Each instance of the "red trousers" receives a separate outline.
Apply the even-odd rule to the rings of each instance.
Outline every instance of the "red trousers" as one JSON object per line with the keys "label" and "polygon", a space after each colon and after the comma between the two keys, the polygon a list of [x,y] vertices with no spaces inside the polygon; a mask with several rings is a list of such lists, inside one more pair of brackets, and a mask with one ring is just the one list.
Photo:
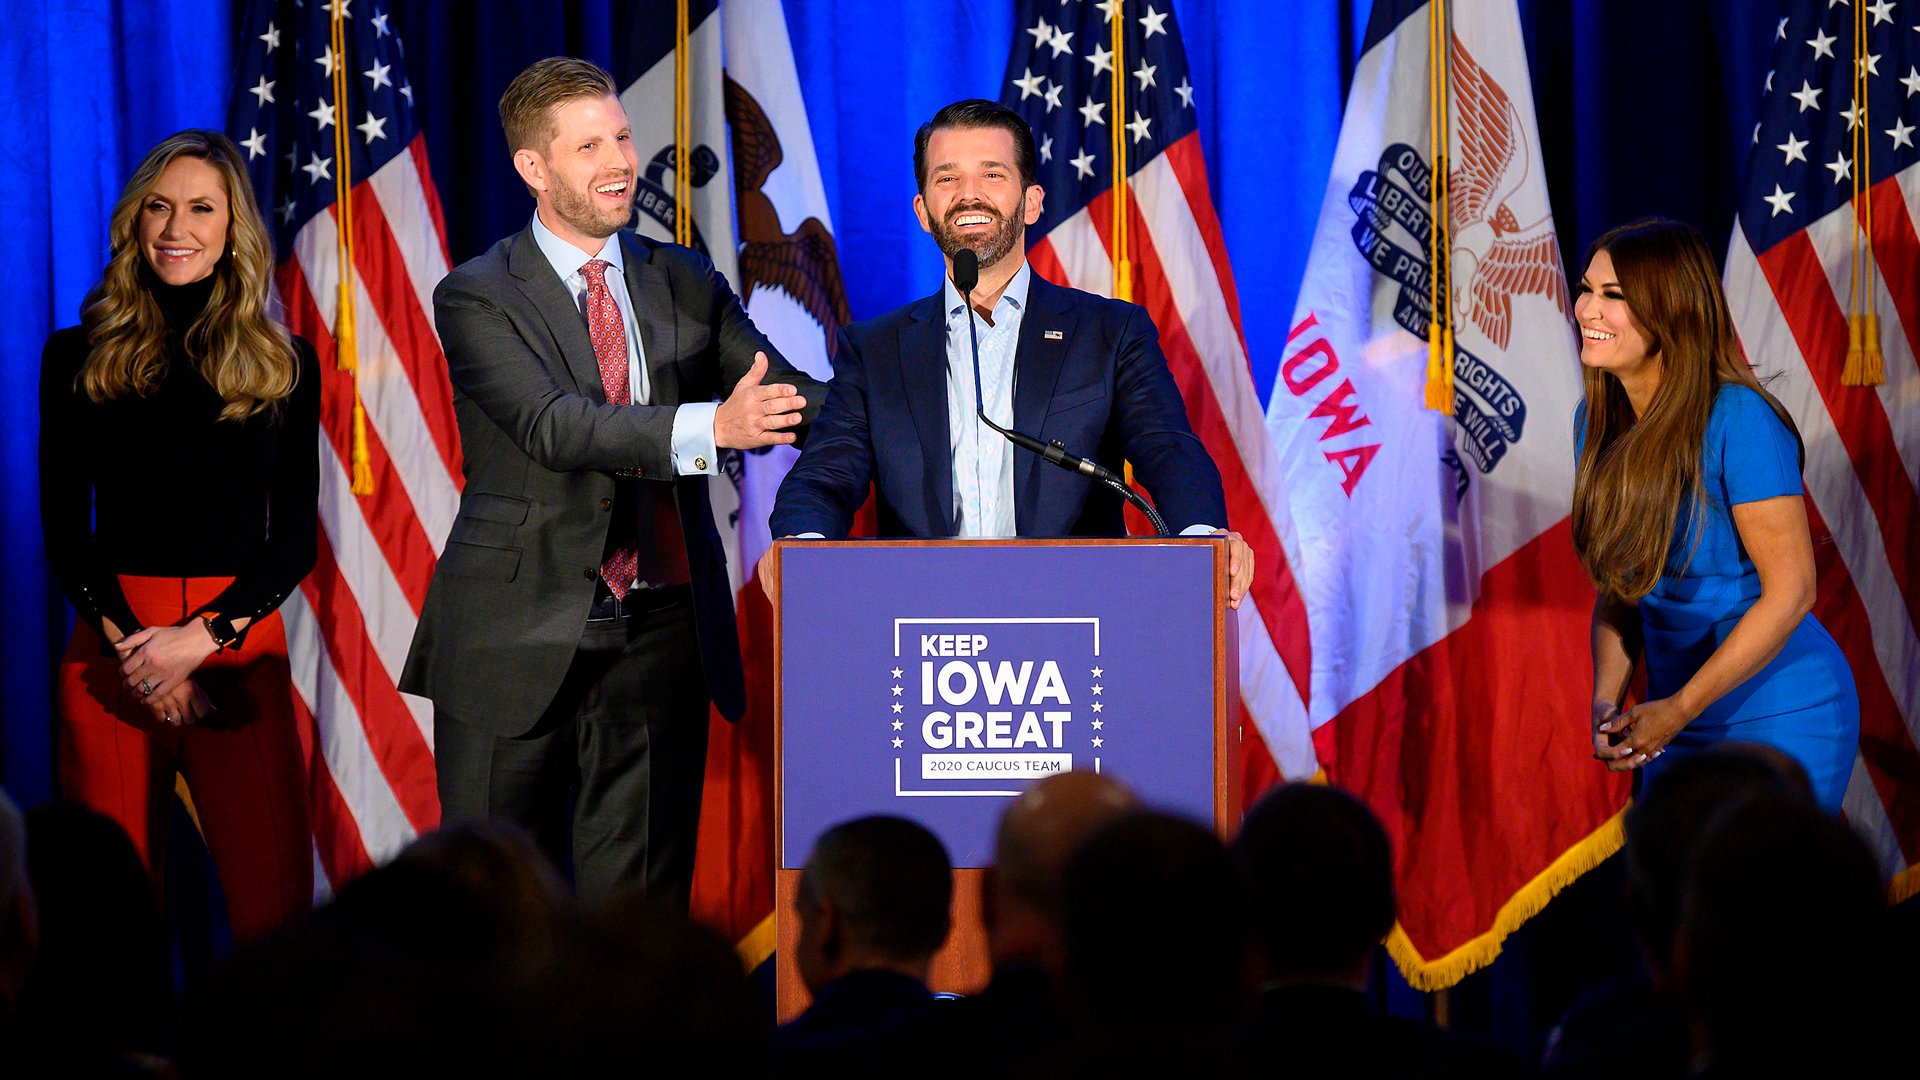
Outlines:
{"label": "red trousers", "polygon": [[[102,655],[100,637],[89,624],[78,622],[60,668],[59,768],[63,795],[115,819],[128,832],[157,884],[163,869],[174,773],[184,777],[227,902],[230,927],[236,940],[249,940],[288,922],[311,908],[313,868],[301,748],[296,728],[284,627],[277,612],[249,625],[242,649],[215,651],[192,676],[218,709],[197,723],[175,728],[158,723],[137,692],[126,687],[116,654]],[[219,594],[231,579],[119,577],[133,613],[147,626],[174,625]]]}

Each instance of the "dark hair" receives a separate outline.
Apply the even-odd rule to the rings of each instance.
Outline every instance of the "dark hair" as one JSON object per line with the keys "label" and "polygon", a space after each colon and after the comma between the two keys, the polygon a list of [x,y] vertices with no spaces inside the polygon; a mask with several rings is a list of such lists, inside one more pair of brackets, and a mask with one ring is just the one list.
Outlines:
{"label": "dark hair", "polygon": [[1326,975],[1342,969],[1368,953],[1392,928],[1396,912],[1390,840],[1372,811],[1354,795],[1326,786],[1297,783],[1280,787],[1261,799],[1248,813],[1234,845],[1248,878],[1255,937],[1277,976]]}
{"label": "dark hair", "polygon": [[975,98],[946,105],[918,129],[915,139],[914,166],[917,190],[924,193],[926,181],[926,149],[933,131],[947,129],[994,128],[1005,130],[1012,136],[1015,146],[1015,163],[1019,171],[1023,189],[1037,183],[1037,153],[1031,128],[1016,111],[995,101]]}
{"label": "dark hair", "polygon": [[842,822],[821,835],[809,856],[801,879],[797,904],[804,915],[828,901],[834,905],[850,938],[866,948],[888,957],[906,960],[929,958],[945,942],[950,926],[952,876],[949,855],[939,839],[921,825],[899,817],[875,815]]}
{"label": "dark hair", "polygon": [[544,156],[551,151],[551,143],[557,131],[553,113],[558,106],[583,98],[619,97],[612,75],[590,61],[572,57],[549,57],[536,62],[516,76],[503,93],[498,106],[503,129],[509,150],[531,149]]}

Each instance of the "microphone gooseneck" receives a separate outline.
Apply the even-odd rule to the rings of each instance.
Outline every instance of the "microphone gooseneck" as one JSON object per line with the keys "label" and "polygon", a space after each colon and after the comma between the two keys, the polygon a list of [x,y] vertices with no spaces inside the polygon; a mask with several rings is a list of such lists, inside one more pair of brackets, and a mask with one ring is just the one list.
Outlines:
{"label": "microphone gooseneck", "polygon": [[1170,530],[1153,506],[1136,492],[1120,477],[1096,461],[1073,454],[1057,440],[1045,443],[1023,432],[996,424],[985,412],[979,354],[977,325],[972,294],[978,283],[979,273],[978,254],[971,249],[963,247],[952,254],[953,283],[962,296],[968,319],[975,392],[976,413],[979,420],[1017,446],[1035,454],[1054,465],[1098,481],[1120,495],[1144,514],[1160,536],[1171,536]]}

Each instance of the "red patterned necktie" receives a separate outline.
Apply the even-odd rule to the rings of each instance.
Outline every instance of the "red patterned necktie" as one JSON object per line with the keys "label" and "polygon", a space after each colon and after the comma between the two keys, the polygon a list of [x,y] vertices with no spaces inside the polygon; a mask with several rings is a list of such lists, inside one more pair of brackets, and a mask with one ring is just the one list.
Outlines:
{"label": "red patterned necktie", "polygon": [[[589,330],[607,402],[614,405],[631,405],[626,335],[622,319],[606,283],[605,275],[610,263],[595,258],[581,267],[588,283],[586,306]],[[623,599],[636,579],[638,568],[638,550],[631,546],[623,546],[608,554],[600,569],[601,577],[615,598]]]}

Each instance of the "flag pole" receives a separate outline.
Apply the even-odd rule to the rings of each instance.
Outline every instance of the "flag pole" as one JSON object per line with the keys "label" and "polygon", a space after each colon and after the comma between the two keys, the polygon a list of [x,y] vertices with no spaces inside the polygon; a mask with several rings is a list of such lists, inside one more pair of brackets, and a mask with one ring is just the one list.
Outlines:
{"label": "flag pole", "polygon": [[690,247],[692,236],[692,220],[690,170],[691,149],[690,60],[688,50],[690,33],[688,0],[676,0],[675,74],[674,242]]}
{"label": "flag pole", "polygon": [[1843,386],[1872,386],[1884,384],[1884,363],[1879,344],[1877,313],[1874,308],[1872,235],[1873,225],[1869,91],[1867,10],[1864,5],[1856,5],[1853,14],[1853,107],[1855,114],[1851,137],[1855,168],[1852,175],[1853,243],[1849,298],[1848,348],[1842,374]]}

